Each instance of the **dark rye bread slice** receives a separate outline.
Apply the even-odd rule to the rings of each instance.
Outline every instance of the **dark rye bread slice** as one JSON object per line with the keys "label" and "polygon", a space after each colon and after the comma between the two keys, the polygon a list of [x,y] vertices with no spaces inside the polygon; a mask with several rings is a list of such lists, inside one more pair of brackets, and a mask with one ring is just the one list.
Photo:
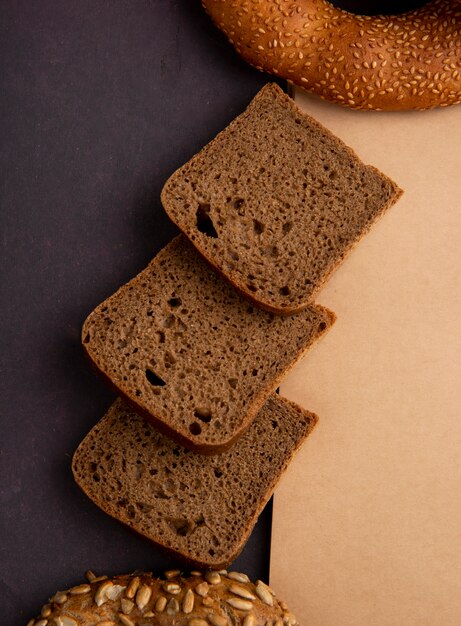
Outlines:
{"label": "dark rye bread slice", "polygon": [[259,409],[287,371],[300,357],[312,342],[332,324],[335,315],[320,306],[310,306],[294,317],[278,316],[253,306],[226,283],[203,261],[189,242],[181,234],[166,246],[142,272],[94,310],[84,323],[82,338],[87,354],[97,369],[132,406],[162,432],[186,447],[205,454],[219,453],[228,448],[247,428]]}
{"label": "dark rye bread slice", "polygon": [[162,547],[172,551],[195,565],[210,568],[221,568],[232,562],[244,546],[262,510],[294,454],[315,425],[317,417],[273,393],[264,405],[247,431],[231,449],[221,455],[208,457],[188,451],[159,433],[119,399],[115,402],[104,417],[92,430],[80,445],[73,458],[73,472],[76,481],[86,494],[104,511]]}
{"label": "dark rye bread slice", "polygon": [[245,295],[265,308],[282,313],[293,313],[304,308],[335,268],[373,223],[402,193],[395,183],[376,169],[363,163],[351,149],[316,121],[302,112],[286,94],[274,84],[268,84],[254,98],[247,109],[202,150],[169,178],[162,191],[162,203],[169,216],[195,245],[202,255]]}

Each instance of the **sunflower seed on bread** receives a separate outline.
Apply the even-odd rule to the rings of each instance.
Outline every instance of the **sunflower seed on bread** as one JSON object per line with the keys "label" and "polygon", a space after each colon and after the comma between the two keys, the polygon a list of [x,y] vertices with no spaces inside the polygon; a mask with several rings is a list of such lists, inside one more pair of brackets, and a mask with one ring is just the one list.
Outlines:
{"label": "sunflower seed on bread", "polygon": [[[299,625],[292,614],[274,597],[273,606],[269,606],[255,596],[255,585],[250,582],[244,584],[248,593],[256,598],[242,609],[225,601],[231,596],[232,579],[223,576],[220,582],[210,587],[210,595],[213,600],[213,606],[205,606],[202,598],[194,593],[195,585],[205,582],[204,573],[190,577],[178,575],[172,579],[181,589],[181,595],[170,598],[177,604],[176,611],[169,613],[162,608],[158,612],[159,600],[163,608],[167,602],[164,594],[163,581],[148,574],[140,575],[140,589],[150,589],[149,599],[146,604],[140,607],[135,605],[127,616],[122,607],[126,598],[126,590],[134,577],[127,575],[117,576],[108,580],[116,588],[123,588],[125,592],[112,599],[106,596],[107,585],[100,591],[103,582],[91,582],[89,592],[76,594],[67,593],[67,600],[63,603],[57,603],[52,600],[47,605],[47,618],[38,617],[29,621],[27,626],[115,626],[120,624],[124,626],[156,626],[161,622],[162,626],[241,626],[265,626],[279,621],[294,626]],[[101,606],[95,598],[105,596],[105,601]],[[181,610],[185,602],[187,606],[187,611]],[[194,602],[185,599],[192,598]]]}

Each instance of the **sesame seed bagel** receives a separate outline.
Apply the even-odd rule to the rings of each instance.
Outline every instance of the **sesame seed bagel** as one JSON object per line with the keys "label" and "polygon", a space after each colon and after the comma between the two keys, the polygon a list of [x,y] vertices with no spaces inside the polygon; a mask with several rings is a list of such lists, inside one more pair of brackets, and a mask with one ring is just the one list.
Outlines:
{"label": "sesame seed bagel", "polygon": [[394,110],[421,109],[452,105],[461,102],[461,0],[433,0],[421,8],[396,16],[370,16],[354,15],[323,0],[202,0],[202,4],[218,27],[225,33],[240,55],[259,70],[272,73],[317,94],[323,98],[356,109]]}
{"label": "sesame seed bagel", "polygon": [[58,592],[43,606],[39,617],[28,622],[27,626],[229,626],[264,626],[268,625],[283,626],[297,626],[298,622],[285,603],[277,600],[272,590],[262,580],[252,584],[246,575],[236,572],[191,572],[190,576],[184,578],[178,569],[164,572],[163,578],[155,578],[149,573],[117,576],[112,578],[104,576],[97,577],[91,572],[87,572],[88,584],[81,584],[67,590]]}

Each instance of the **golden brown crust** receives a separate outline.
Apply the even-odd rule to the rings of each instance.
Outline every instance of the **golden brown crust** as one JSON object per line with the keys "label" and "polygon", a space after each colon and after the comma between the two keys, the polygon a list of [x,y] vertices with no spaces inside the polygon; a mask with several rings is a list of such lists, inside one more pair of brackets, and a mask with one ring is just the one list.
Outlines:
{"label": "golden brown crust", "polygon": [[275,623],[281,626],[298,626],[297,620],[284,603],[278,600],[271,589],[261,581],[252,584],[245,574],[234,572],[193,572],[191,576],[184,577],[179,570],[166,572],[162,578],[155,578],[149,573],[116,576],[111,579],[104,576],[96,578],[90,571],[87,575],[89,582],[55,594],[42,608],[40,616],[28,622],[28,626],[142,626],[262,626]]}
{"label": "golden brown crust", "polygon": [[258,69],[269,72],[316,93],[323,98],[356,109],[395,110],[424,109],[455,104],[461,102],[461,0],[435,0],[418,9],[396,16],[368,16],[354,15],[332,5],[325,0],[300,0],[283,2],[272,0],[202,0],[203,5],[215,23],[227,36],[239,54]]}

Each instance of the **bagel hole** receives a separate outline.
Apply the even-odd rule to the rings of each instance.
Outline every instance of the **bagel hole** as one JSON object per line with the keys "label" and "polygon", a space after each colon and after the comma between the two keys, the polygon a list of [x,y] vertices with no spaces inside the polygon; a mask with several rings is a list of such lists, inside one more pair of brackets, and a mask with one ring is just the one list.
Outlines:
{"label": "bagel hole", "polygon": [[427,4],[427,0],[389,0],[385,2],[384,0],[368,0],[366,3],[365,0],[358,2],[355,0],[332,0],[331,4],[336,7],[344,10],[354,15],[396,15],[408,12],[408,11],[422,7]]}

